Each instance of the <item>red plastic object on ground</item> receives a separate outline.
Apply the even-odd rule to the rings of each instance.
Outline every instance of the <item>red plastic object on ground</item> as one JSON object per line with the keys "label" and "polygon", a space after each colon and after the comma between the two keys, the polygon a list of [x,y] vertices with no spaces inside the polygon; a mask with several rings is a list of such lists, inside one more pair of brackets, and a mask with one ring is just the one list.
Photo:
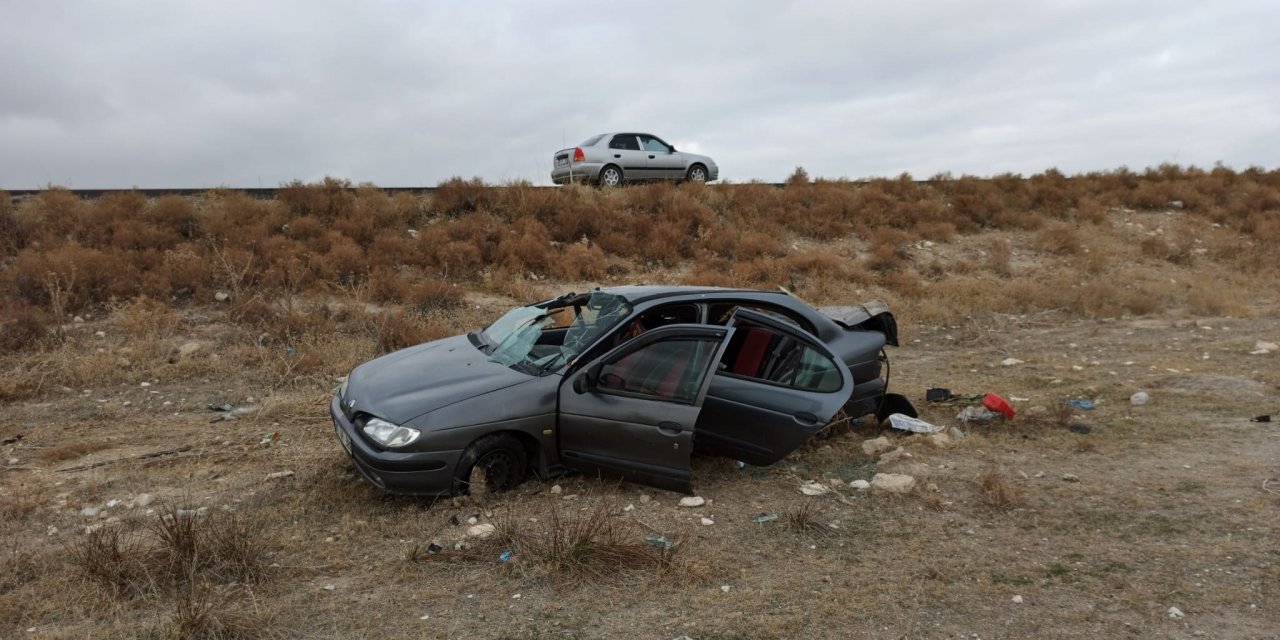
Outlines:
{"label": "red plastic object on ground", "polygon": [[1002,414],[1009,419],[1013,419],[1016,413],[1010,404],[1002,397],[994,393],[987,393],[982,399],[982,405],[991,411]]}

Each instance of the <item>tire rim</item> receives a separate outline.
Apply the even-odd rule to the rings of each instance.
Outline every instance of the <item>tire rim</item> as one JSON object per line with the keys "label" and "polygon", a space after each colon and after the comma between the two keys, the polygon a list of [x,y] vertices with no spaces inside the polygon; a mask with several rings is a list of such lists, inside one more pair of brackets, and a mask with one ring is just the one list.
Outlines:
{"label": "tire rim", "polygon": [[[478,461],[473,467],[485,470],[486,476],[485,482],[487,490],[504,490],[514,486],[515,459],[513,453],[503,450],[496,450],[487,454]],[[468,489],[470,486],[470,479],[468,479]]]}
{"label": "tire rim", "polygon": [[699,167],[694,169],[691,176],[691,179],[696,182],[705,182],[706,178],[706,174],[704,170]]}
{"label": "tire rim", "polygon": [[617,186],[620,181],[620,176],[616,169],[606,169],[604,176],[604,183],[608,186]]}

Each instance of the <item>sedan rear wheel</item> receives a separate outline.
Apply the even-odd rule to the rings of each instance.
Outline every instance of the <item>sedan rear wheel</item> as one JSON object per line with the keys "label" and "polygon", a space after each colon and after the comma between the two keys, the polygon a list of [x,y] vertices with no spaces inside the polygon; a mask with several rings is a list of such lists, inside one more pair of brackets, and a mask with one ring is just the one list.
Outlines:
{"label": "sedan rear wheel", "polygon": [[616,187],[621,185],[623,180],[623,175],[620,169],[613,165],[608,165],[601,170],[598,179],[599,186],[610,187]]}
{"label": "sedan rear wheel", "polygon": [[454,494],[506,491],[519,485],[525,478],[527,471],[527,457],[523,446],[513,435],[500,433],[486,436],[476,441],[465,450],[458,464],[458,471],[454,483]]}
{"label": "sedan rear wheel", "polygon": [[695,165],[690,168],[687,174],[687,180],[695,182],[706,182],[708,176],[706,168],[701,165]]}

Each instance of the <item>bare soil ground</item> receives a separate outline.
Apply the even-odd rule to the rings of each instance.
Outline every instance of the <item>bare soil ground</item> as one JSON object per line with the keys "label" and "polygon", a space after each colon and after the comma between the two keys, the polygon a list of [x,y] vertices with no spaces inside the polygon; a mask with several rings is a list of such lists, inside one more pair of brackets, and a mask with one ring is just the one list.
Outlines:
{"label": "bare soil ground", "polygon": [[[5,504],[4,551],[13,569],[22,558],[28,573],[0,597],[6,637],[142,637],[169,627],[172,604],[157,595],[118,600],[68,562],[68,548],[90,527],[110,521],[137,531],[161,504],[242,514],[269,524],[258,540],[267,557],[269,579],[249,586],[232,608],[260,635],[291,637],[524,637],[755,638],[782,637],[1160,637],[1275,638],[1280,628],[1280,494],[1280,426],[1248,420],[1280,409],[1280,354],[1248,355],[1257,339],[1280,334],[1273,306],[1250,318],[1083,320],[1044,315],[999,318],[999,327],[952,326],[917,331],[893,355],[893,387],[919,400],[927,386],[944,386],[963,393],[996,391],[1013,400],[1021,415],[1010,424],[964,425],[965,439],[941,449],[920,437],[864,426],[807,447],[774,467],[740,469],[725,459],[697,460],[698,509],[677,507],[678,495],[581,476],[528,483],[518,492],[440,503],[384,496],[356,476],[335,442],[325,413],[327,394],[312,389],[261,394],[230,379],[105,385],[7,406],[3,428],[5,462],[0,488]],[[538,526],[555,509],[568,516],[603,505],[638,538],[654,532],[680,542],[669,566],[577,582],[510,560],[422,556],[420,549],[434,539],[451,551],[472,517]],[[845,483],[879,472],[911,473],[921,486],[905,497],[857,492]],[[860,443],[883,432],[913,456],[886,464],[864,454]],[[980,476],[999,471],[1017,497],[1004,507],[984,502]],[[216,424],[206,404],[228,401],[259,410]],[[1067,398],[1092,399],[1098,406],[1065,419],[1055,408]],[[955,406],[927,406],[923,418],[954,426]],[[812,480],[836,485],[831,495],[803,496],[798,486]],[[128,457],[182,447],[191,449],[151,460]],[[143,492],[157,498],[150,507],[127,506]],[[1152,400],[1131,407],[1129,395],[1142,389]],[[59,469],[121,459],[126,460],[76,472]],[[1063,421],[1089,425],[1087,436],[1068,431]],[[760,513],[780,513],[778,521],[754,523]],[[271,431],[281,434],[271,447],[258,444]],[[94,443],[87,452],[66,450],[82,442]],[[81,515],[85,506],[102,509],[96,517]]]}

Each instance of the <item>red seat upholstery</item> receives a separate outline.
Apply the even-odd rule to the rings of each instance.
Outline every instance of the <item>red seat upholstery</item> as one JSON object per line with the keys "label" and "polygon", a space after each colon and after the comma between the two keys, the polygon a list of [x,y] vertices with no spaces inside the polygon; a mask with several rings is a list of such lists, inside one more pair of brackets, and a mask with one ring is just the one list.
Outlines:
{"label": "red seat upholstery", "polygon": [[770,331],[758,328],[745,329],[747,335],[730,370],[733,373],[748,376],[758,376],[761,365],[764,359],[773,335]]}

